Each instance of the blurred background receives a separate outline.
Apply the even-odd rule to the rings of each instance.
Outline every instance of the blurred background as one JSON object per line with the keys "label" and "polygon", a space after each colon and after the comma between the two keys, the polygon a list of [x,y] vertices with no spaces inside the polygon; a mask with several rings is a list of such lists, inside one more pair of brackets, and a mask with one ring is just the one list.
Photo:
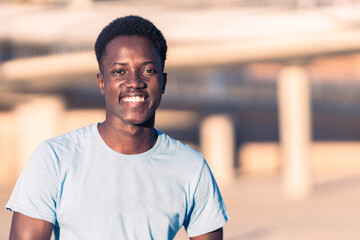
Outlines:
{"label": "blurred background", "polygon": [[[225,239],[232,240],[332,239],[351,240],[360,239],[360,143],[360,0],[155,0],[151,1],[139,0],[0,0],[0,204],[5,205],[21,170],[35,148],[41,141],[86,125],[104,120],[104,100],[98,89],[96,78],[97,66],[93,45],[100,30],[116,17],[132,14],[142,16],[152,21],[163,33],[168,42],[168,58],[165,69],[168,74],[168,85],[157,115],[157,128],[201,151],[207,159],[218,182],[232,218],[225,227]],[[0,213],[0,239],[7,239],[12,215],[3,209]],[[186,239],[185,231],[181,230],[176,239]]]}

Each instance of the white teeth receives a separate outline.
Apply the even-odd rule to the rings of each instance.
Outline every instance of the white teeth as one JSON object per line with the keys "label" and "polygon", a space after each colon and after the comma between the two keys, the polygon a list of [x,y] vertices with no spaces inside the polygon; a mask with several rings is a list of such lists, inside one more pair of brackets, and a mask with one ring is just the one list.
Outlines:
{"label": "white teeth", "polygon": [[132,97],[126,97],[122,98],[123,101],[128,102],[142,102],[146,99],[144,97],[138,96],[134,96]]}

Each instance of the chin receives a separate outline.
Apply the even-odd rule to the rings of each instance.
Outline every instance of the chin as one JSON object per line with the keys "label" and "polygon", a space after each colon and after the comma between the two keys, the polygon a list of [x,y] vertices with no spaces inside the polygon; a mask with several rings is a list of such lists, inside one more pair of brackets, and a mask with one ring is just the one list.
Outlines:
{"label": "chin", "polygon": [[132,125],[143,126],[154,126],[154,122],[153,117],[147,118],[143,117],[145,118],[130,118],[126,119],[126,123],[127,122]]}

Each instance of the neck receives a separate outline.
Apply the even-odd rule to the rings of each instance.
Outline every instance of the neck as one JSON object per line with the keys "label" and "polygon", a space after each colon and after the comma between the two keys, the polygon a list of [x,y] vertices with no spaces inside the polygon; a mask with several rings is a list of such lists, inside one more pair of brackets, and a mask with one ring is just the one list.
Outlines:
{"label": "neck", "polygon": [[98,128],[100,135],[106,144],[112,149],[117,152],[130,155],[135,154],[139,154],[147,151],[152,148],[155,144],[157,139],[157,135],[158,135],[153,126],[131,126],[121,127],[115,124],[112,124],[107,120],[102,123],[98,125]]}

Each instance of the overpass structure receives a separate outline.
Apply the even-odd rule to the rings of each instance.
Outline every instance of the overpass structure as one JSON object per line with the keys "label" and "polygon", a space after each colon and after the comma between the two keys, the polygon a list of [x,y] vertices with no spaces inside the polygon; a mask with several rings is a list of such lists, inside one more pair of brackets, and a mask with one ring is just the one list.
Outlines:
{"label": "overpass structure", "polygon": [[[205,9],[174,9],[170,7],[150,6],[139,7],[129,6],[120,2],[94,3],[85,7],[23,6],[3,5],[0,11],[0,18],[3,25],[0,30],[0,38],[2,54],[0,73],[2,82],[26,81],[36,83],[40,80],[39,76],[51,78],[50,85],[60,77],[62,84],[66,78],[72,82],[71,75],[91,73],[97,72],[97,66],[93,53],[93,44],[99,31],[111,20],[123,15],[134,14],[143,16],[150,19],[157,24],[167,38],[169,46],[167,69],[180,68],[193,68],[245,63],[260,61],[278,61],[286,63],[303,63],[319,56],[357,51],[360,49],[360,18],[359,13],[360,3],[356,3],[319,8],[289,9],[228,8],[220,7]],[[17,71],[19,66],[25,71]],[[29,68],[28,60],[33,63]]]}
{"label": "overpass structure", "polygon": [[[360,51],[360,4],[355,2],[320,8],[281,9],[277,8],[227,8],[218,4],[215,8],[186,9],[176,9],[169,6],[134,6],[120,2],[100,2],[96,3],[82,2],[68,6],[25,6],[3,5],[0,11],[0,21],[5,24],[0,29],[1,54],[0,75],[0,106],[4,112],[15,109],[22,120],[23,132],[30,138],[39,131],[34,126],[42,127],[37,118],[29,117],[28,121],[23,113],[38,110],[48,116],[48,134],[59,124],[57,117],[62,108],[76,108],[103,107],[103,101],[96,84],[97,63],[92,48],[97,35],[103,26],[116,17],[131,14],[140,15],[152,20],[162,31],[168,41],[169,49],[166,70],[169,74],[169,86],[161,107],[165,109],[189,110],[200,112],[199,141],[205,155],[213,167],[215,175],[222,181],[229,181],[232,175],[236,149],[236,112],[251,101],[251,92],[259,93],[260,86],[255,84],[247,88],[240,84],[241,79],[234,77],[242,74],[241,67],[246,64],[260,62],[274,62],[281,66],[277,73],[277,83],[266,85],[259,97],[264,104],[279,110],[280,130],[280,137],[283,149],[285,185],[289,195],[304,196],[311,191],[311,177],[309,176],[308,149],[311,139],[309,80],[306,66],[310,62],[319,57]],[[46,96],[43,101],[33,100],[40,96]],[[25,158],[31,146],[20,157]]]}

